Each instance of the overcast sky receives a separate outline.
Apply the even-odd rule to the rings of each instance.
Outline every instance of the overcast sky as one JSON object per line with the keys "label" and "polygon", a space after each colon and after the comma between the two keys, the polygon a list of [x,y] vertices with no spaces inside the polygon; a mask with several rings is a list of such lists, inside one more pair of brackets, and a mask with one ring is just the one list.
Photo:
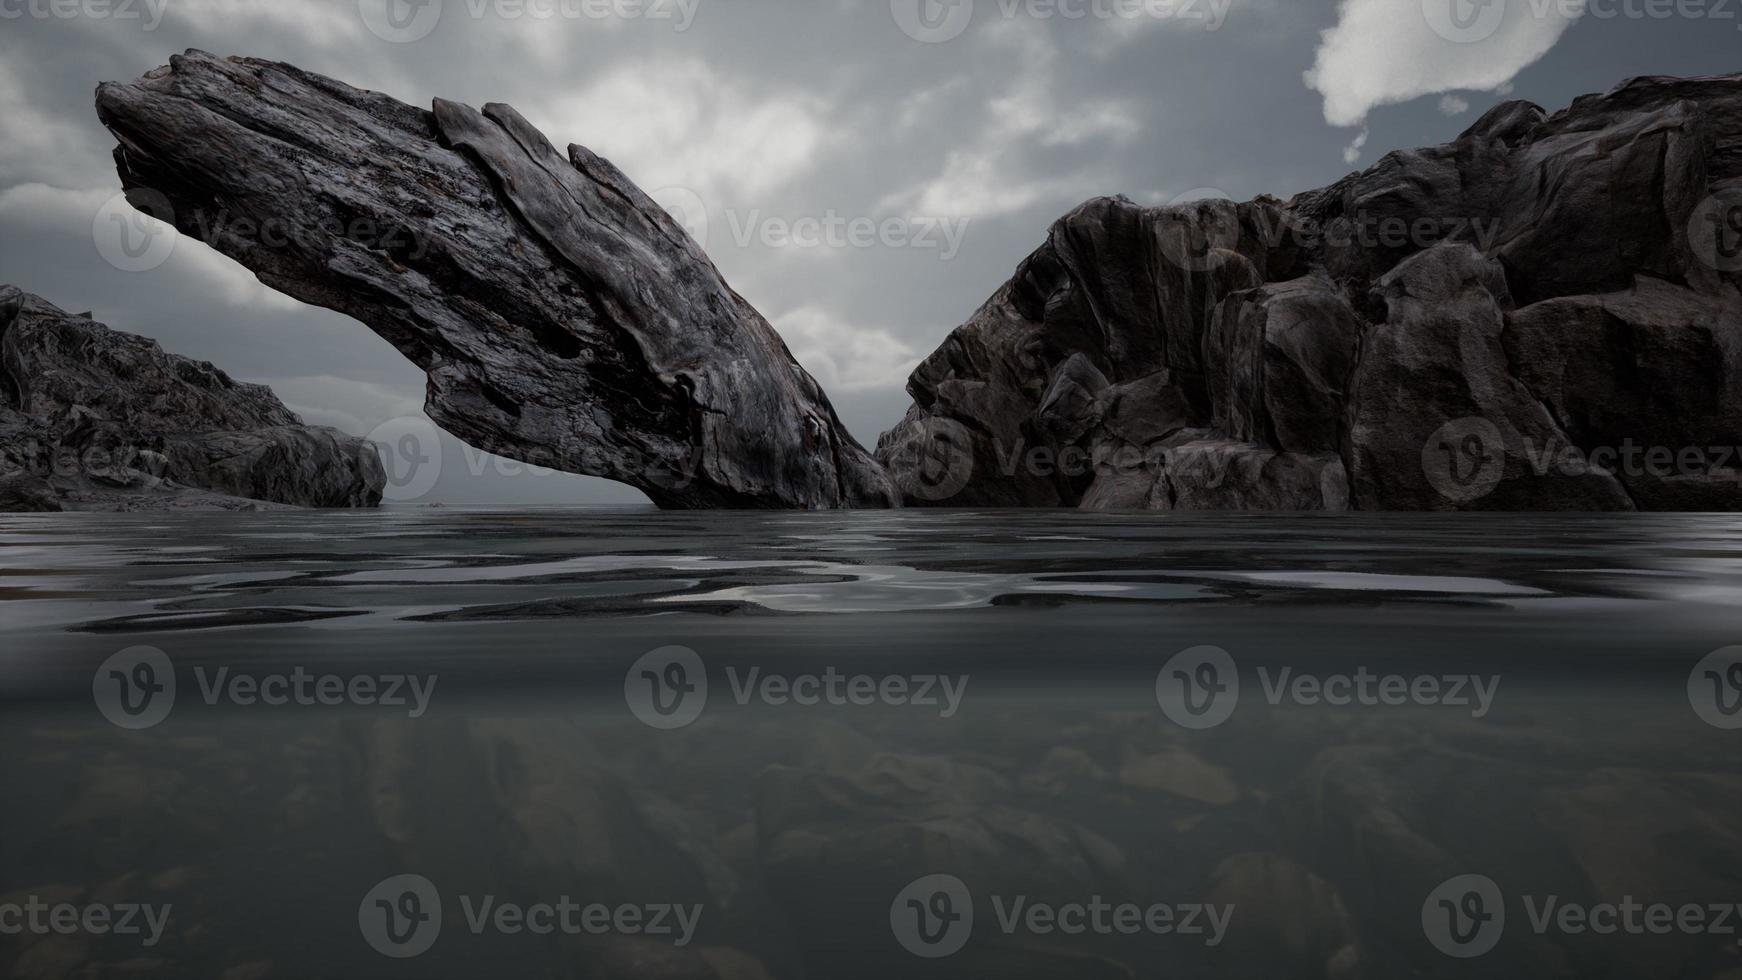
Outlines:
{"label": "overcast sky", "polygon": [[[905,411],[905,374],[1004,281],[1057,217],[1089,197],[1122,193],[1144,204],[1220,192],[1237,199],[1320,187],[1394,149],[1447,141],[1499,100],[1523,97],[1553,109],[1636,74],[1713,74],[1742,68],[1742,0],[1595,0],[1588,7],[1565,0],[703,0],[437,0],[421,9],[405,0],[0,0],[0,279],[273,389],[308,421],[395,441],[421,418],[423,376],[359,323],[270,293],[239,267],[187,238],[156,269],[129,272],[106,260],[98,217],[119,189],[107,136],[90,108],[97,81],[133,79],[185,48],[282,60],[426,107],[433,98],[511,102],[561,146],[576,141],[606,156],[693,226],[730,282],[774,323],[867,446]],[[425,503],[612,503],[641,501],[639,493],[594,479],[526,474],[444,438],[438,480],[427,466],[399,496]],[[847,221],[878,232],[854,244]]]}

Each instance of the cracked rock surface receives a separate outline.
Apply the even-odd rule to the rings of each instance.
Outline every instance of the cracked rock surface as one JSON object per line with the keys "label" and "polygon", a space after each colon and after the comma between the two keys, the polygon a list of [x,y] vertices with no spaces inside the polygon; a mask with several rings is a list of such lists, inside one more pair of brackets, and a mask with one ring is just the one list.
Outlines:
{"label": "cracked rock surface", "polygon": [[119,142],[115,160],[130,201],[243,264],[273,289],[359,319],[427,373],[427,413],[439,425],[476,448],[540,466],[616,480],[640,489],[665,508],[813,508],[889,506],[898,500],[882,467],[844,430],[826,396],[761,315],[731,289],[681,226],[610,163],[579,145],[560,152],[508,105],[471,107],[439,99],[427,111],[280,63],[188,52],[135,82],[99,86],[97,113]]}
{"label": "cracked rock surface", "polygon": [[334,429],[307,426],[264,386],[235,382],[213,365],[164,352],[156,342],[110,329],[85,315],[71,315],[40,298],[10,286],[0,286],[0,511],[207,509],[249,510],[286,506],[330,508],[374,507],[381,499],[386,475],[373,445]]}
{"label": "cracked rock surface", "polygon": [[877,450],[911,505],[1080,507],[1094,509],[1454,510],[1732,510],[1742,506],[1742,236],[1742,75],[1698,79],[1639,77],[1552,115],[1525,101],[1500,104],[1450,144],[1390,154],[1370,169],[1290,200],[1198,201],[1150,209],[1121,198],[1092,200],[1062,219],[1010,280],[911,375],[913,407]]}

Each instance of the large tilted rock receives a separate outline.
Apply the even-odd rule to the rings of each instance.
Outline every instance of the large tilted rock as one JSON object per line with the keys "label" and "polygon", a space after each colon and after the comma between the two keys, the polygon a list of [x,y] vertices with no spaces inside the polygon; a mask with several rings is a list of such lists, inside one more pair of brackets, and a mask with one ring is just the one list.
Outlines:
{"label": "large tilted rock", "polygon": [[237,383],[211,364],[165,353],[154,341],[112,330],[10,286],[0,286],[0,511],[207,509],[254,509],[262,506],[371,507],[380,502],[386,478],[377,451],[367,442],[332,429],[306,426],[264,386]]}
{"label": "large tilted rock", "polygon": [[843,429],[826,397],[763,318],[736,294],[678,223],[607,161],[577,145],[562,154],[510,107],[490,104],[481,111],[438,99],[430,112],[284,65],[189,52],[132,84],[104,83],[97,93],[98,114],[120,143],[114,158],[131,201],[244,264],[275,290],[358,318],[428,373],[427,412],[438,424],[479,449],[555,469],[610,478],[640,488],[662,507],[808,507],[887,506],[898,501],[883,468]]}
{"label": "large tilted rock", "polygon": [[1742,255],[1742,75],[1703,79],[1639,78],[1552,115],[1523,101],[1499,105],[1451,144],[1391,154],[1366,171],[1288,201],[1204,201],[1145,209],[1122,198],[1091,201],[1064,218],[1003,288],[911,375],[914,407],[877,450],[910,504],[955,506],[1079,506],[1092,509],[1742,509],[1742,499]]}

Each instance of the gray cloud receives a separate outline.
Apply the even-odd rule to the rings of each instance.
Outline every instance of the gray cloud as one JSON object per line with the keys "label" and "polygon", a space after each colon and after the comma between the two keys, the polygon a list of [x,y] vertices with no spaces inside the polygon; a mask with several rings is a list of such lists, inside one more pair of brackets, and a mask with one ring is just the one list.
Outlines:
{"label": "gray cloud", "polygon": [[[1121,193],[1148,204],[1209,187],[1236,198],[1316,187],[1341,176],[1351,133],[1325,123],[1365,120],[1369,150],[1441,141],[1455,134],[1431,96],[1455,89],[1480,112],[1503,81],[1550,107],[1638,72],[1715,72],[1732,68],[1734,36],[1683,20],[1502,27],[1499,41],[1432,50],[1420,0],[1174,0],[985,1],[949,8],[948,41],[915,40],[896,13],[916,0],[688,0],[529,1],[447,0],[423,37],[401,44],[380,37],[380,0],[169,0],[154,31],[145,18],[30,16],[30,0],[0,0],[0,12],[25,11],[0,23],[0,277],[274,388],[309,419],[364,433],[422,403],[422,376],[360,324],[279,298],[197,242],[183,239],[160,268],[129,274],[107,264],[93,244],[92,222],[117,189],[109,139],[90,111],[96,81],[137,77],[185,47],[284,60],[424,106],[437,97],[513,103],[558,143],[579,142],[609,157],[663,202],[682,201],[707,228],[707,248],[731,283],[779,326],[797,356],[825,383],[848,425],[868,444],[904,410],[904,374],[996,289],[1064,211],[1090,196]],[[489,459],[478,465],[447,439],[442,475],[427,500],[533,503],[621,502],[639,495],[592,479],[503,475]],[[828,227],[874,229],[870,239],[828,235]],[[516,9],[555,12],[553,17],[503,16]],[[961,230],[947,256],[941,231]]]}

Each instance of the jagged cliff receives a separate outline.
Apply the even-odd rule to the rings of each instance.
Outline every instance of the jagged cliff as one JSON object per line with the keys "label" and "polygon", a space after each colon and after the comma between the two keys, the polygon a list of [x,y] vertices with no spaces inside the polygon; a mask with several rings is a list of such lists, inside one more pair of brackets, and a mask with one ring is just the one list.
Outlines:
{"label": "jagged cliff", "polygon": [[87,316],[69,314],[39,297],[0,284],[0,511],[211,509],[256,509],[263,506],[372,507],[380,502],[386,479],[379,456],[371,444],[333,429],[306,426],[264,386],[238,383],[210,364],[166,353],[153,341],[109,329]]}
{"label": "jagged cliff", "polygon": [[844,430],[821,387],[798,365],[769,324],[725,283],[708,258],[677,222],[607,161],[578,145],[561,154],[508,105],[471,107],[439,99],[426,111],[279,63],[189,52],[132,84],[104,83],[96,93],[99,117],[120,142],[114,157],[130,199],[253,270],[264,283],[302,301],[344,312],[369,326],[428,374],[427,412],[433,420],[474,447],[528,463],[626,482],[667,508],[812,508],[889,505],[897,501],[883,468]]}
{"label": "jagged cliff", "polygon": [[97,100],[129,198],[247,266],[269,287],[359,318],[428,372],[428,414],[472,446],[545,466],[623,481],[665,507],[1076,506],[1093,509],[1732,509],[1742,505],[1742,272],[1742,78],[1638,78],[1551,115],[1528,102],[1503,103],[1448,145],[1391,154],[1370,169],[1290,200],[1196,201],[1149,209],[1121,198],[1093,200],[1062,219],[1006,285],[911,376],[912,410],[870,456],[845,432],[823,392],[679,226],[612,165],[578,145],[561,155],[511,108],[436,102],[428,112],[278,63],[189,52],[135,83],[101,85]]}
{"label": "jagged cliff", "polygon": [[1734,509],[1742,506],[1742,277],[1742,76],[1701,79],[1639,78],[1552,115],[1523,101],[1498,106],[1450,144],[1389,155],[1369,170],[1287,201],[1202,201],[1149,209],[1119,198],[1091,201],[1064,218],[1003,288],[911,375],[914,406],[878,451],[912,504],[1157,509]]}

